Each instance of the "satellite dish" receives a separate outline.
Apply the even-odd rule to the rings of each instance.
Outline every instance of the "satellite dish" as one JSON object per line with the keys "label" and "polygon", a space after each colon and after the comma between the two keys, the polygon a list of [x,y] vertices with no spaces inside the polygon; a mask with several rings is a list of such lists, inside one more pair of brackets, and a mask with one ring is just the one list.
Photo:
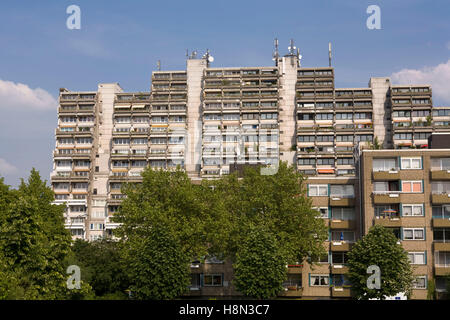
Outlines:
{"label": "satellite dish", "polygon": [[299,59],[302,59],[302,55],[299,55]]}
{"label": "satellite dish", "polygon": [[209,62],[213,62],[214,61],[214,57],[212,56],[208,56],[208,60]]}

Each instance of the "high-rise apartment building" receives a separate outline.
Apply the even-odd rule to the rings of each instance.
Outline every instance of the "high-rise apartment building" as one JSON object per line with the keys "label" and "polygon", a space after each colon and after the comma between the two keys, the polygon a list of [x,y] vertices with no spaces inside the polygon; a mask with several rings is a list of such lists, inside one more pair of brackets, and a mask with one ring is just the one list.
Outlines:
{"label": "high-rise apartment building", "polygon": [[[373,217],[380,203],[369,200],[370,186],[380,187],[369,173],[362,175],[370,165],[358,165],[371,152],[359,152],[365,147],[391,149],[390,154],[406,154],[427,147],[430,133],[450,131],[450,107],[433,107],[431,87],[427,85],[401,86],[392,85],[389,78],[371,78],[367,88],[335,88],[334,68],[305,68],[300,66],[298,55],[292,52],[284,57],[276,57],[276,66],[269,67],[211,68],[208,53],[200,58],[190,55],[185,71],[153,71],[150,92],[124,92],[118,84],[100,84],[94,92],[76,92],[60,89],[54,168],[51,179],[57,202],[67,204],[66,225],[75,237],[93,240],[110,235],[117,226],[110,219],[118,209],[123,196],[120,191],[123,182],[141,180],[140,173],[146,166],[170,170],[179,166],[185,169],[192,180],[211,179],[230,172],[230,167],[235,164],[276,164],[281,160],[297,166],[298,170],[307,176],[308,194],[330,229],[329,241],[323,245],[329,253],[313,270],[308,264],[290,266],[285,296],[346,297],[351,295],[346,280],[346,255],[352,243],[366,233]],[[193,265],[193,294],[218,295],[234,295],[228,266],[213,261],[208,265]],[[396,178],[399,187],[405,177]],[[440,156],[450,155],[447,149]],[[433,276],[423,271],[420,275]],[[387,178],[388,189],[392,179]]]}

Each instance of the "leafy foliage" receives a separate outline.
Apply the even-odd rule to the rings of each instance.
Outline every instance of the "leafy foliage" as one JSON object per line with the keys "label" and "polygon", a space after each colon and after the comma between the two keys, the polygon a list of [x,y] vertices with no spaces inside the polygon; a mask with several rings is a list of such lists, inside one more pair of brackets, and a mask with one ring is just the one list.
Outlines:
{"label": "leafy foliage", "polygon": [[[349,278],[352,284],[352,289],[356,297],[360,299],[366,299],[373,298],[384,299],[389,296],[393,296],[401,292],[405,292],[408,297],[410,294],[413,280],[412,269],[408,258],[407,253],[397,241],[398,241],[393,232],[381,226],[373,226],[365,236],[359,241],[354,246],[348,254]],[[367,286],[367,280],[370,275],[367,272],[367,268],[372,265],[379,266],[381,273],[381,289],[369,289]]]}
{"label": "leafy foliage", "polygon": [[[12,297],[16,299],[61,299],[66,297],[67,292],[65,286],[66,277],[63,262],[70,249],[71,238],[63,223],[63,206],[51,205],[54,198],[53,192],[40,177],[39,173],[33,169],[27,182],[22,181],[18,190],[10,190],[1,183],[0,190],[0,250],[3,264],[5,268],[2,275],[15,283]],[[10,289],[3,287],[4,291],[12,293]],[[9,282],[3,278],[1,282]]]}
{"label": "leafy foliage", "polygon": [[285,258],[275,236],[270,232],[261,227],[257,227],[250,231],[247,237],[237,251],[236,262],[233,266],[235,273],[234,283],[237,289],[246,296],[261,299],[268,299],[274,297],[283,289],[282,284],[287,275],[287,270]]}
{"label": "leafy foliage", "polygon": [[77,239],[72,246],[73,258],[70,264],[74,264],[80,266],[82,279],[91,286],[93,291],[98,298],[107,294],[115,293],[124,297],[125,291],[129,287],[127,273],[125,267],[119,253],[119,246],[118,242],[106,239],[89,242],[83,240]]}

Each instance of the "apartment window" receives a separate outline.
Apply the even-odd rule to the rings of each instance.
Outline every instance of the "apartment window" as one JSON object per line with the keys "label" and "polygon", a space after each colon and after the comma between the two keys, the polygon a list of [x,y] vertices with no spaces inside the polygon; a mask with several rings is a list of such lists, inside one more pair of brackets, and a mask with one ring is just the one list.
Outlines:
{"label": "apartment window", "polygon": [[242,115],[242,119],[245,120],[255,120],[259,119],[259,114],[255,113],[245,113]]}
{"label": "apartment window", "polygon": [[301,165],[315,165],[316,161],[315,158],[299,158],[298,160],[298,164]]}
{"label": "apartment window", "polygon": [[381,217],[386,218],[384,217],[393,218],[398,218],[399,216],[399,208],[398,204],[392,204],[390,205],[376,205],[374,208],[374,213],[376,217]]}
{"label": "apartment window", "polygon": [[166,144],[167,142],[166,138],[151,138],[151,144]]}
{"label": "apartment window", "polygon": [[183,144],[184,142],[184,137],[180,136],[176,137],[169,137],[169,143],[172,144]]}
{"label": "apartment window", "polygon": [[352,135],[337,135],[336,137],[336,141],[339,142],[353,142],[354,138],[354,136]]}
{"label": "apartment window", "polygon": [[424,132],[420,132],[418,133],[414,133],[414,139],[417,140],[427,140],[430,135],[432,134],[430,133]]}
{"label": "apartment window", "polygon": [[347,256],[347,252],[333,252],[331,256],[332,262],[330,263],[335,264],[346,264],[348,260]]}
{"label": "apartment window", "polygon": [[308,185],[308,195],[311,196],[328,196],[328,185],[324,184],[325,185]]}
{"label": "apartment window", "polygon": [[103,230],[104,228],[104,224],[100,223],[91,223],[90,226],[90,230]]}
{"label": "apartment window", "polygon": [[332,220],[353,220],[355,217],[355,213],[354,208],[346,207],[333,207],[332,210]]}
{"label": "apartment window", "polygon": [[336,230],[331,232],[331,241],[346,241],[353,242],[355,239],[355,233],[352,231],[340,231]]}
{"label": "apartment window", "polygon": [[116,167],[128,167],[128,161],[124,160],[116,160],[114,161],[113,162],[113,166]]}
{"label": "apartment window", "polygon": [[395,192],[399,191],[399,185],[398,181],[378,181],[373,183],[374,192],[376,193]]}
{"label": "apartment window", "polygon": [[424,265],[426,264],[425,260],[426,254],[425,252],[408,252],[408,258],[411,264],[416,265]]}
{"label": "apartment window", "polygon": [[402,215],[405,216],[424,216],[424,208],[423,204],[403,204],[402,207]]}
{"label": "apartment window", "polygon": [[224,277],[220,274],[205,274],[204,276],[204,280],[203,282],[204,286],[208,287],[209,286],[222,286],[223,278]]}
{"label": "apartment window", "polygon": [[332,277],[332,284],[336,287],[350,286],[351,284],[346,275],[342,274],[334,274]]}
{"label": "apartment window", "polygon": [[74,189],[87,189],[88,187],[88,183],[84,183],[78,182],[80,183],[74,183],[73,186]]}
{"label": "apartment window", "polygon": [[373,135],[356,135],[356,141],[359,142],[369,141],[370,143],[373,139]]}
{"label": "apartment window", "polygon": [[398,134],[394,134],[394,139],[397,140],[411,140],[412,138],[412,134],[410,133],[396,133]]}
{"label": "apartment window", "polygon": [[422,159],[421,157],[417,157],[407,158],[402,157],[401,160],[401,169],[421,169],[422,167]]}
{"label": "apartment window", "polygon": [[436,266],[441,267],[450,267],[450,252],[439,252],[439,251],[435,253],[435,256]]}
{"label": "apartment window", "polygon": [[317,138],[317,142],[333,142],[334,140],[334,136],[330,135],[318,135]]}
{"label": "apartment window", "polygon": [[160,116],[154,116],[151,118],[151,122],[154,123],[167,123],[168,121],[168,117]]}
{"label": "apartment window", "polygon": [[337,160],[337,164],[340,165],[354,165],[354,159],[352,158],[338,158]]}
{"label": "apartment window", "polygon": [[276,113],[262,113],[261,116],[261,120],[267,120],[276,119],[278,118],[278,114]]}
{"label": "apartment window", "polygon": [[353,198],[354,196],[354,186],[352,185],[331,185],[330,188],[330,195],[331,197],[348,198]]}
{"label": "apartment window", "polygon": [[319,208],[314,208],[312,209],[317,210],[320,214],[319,218],[326,218],[324,219],[328,218],[329,214],[328,213],[328,208],[326,207],[321,207]]}
{"label": "apartment window", "polygon": [[298,136],[298,142],[313,142],[315,141],[315,137],[313,135],[309,135],[307,136]]}
{"label": "apartment window", "polygon": [[316,114],[315,120],[333,120],[333,114],[331,113],[320,113]]}
{"label": "apartment window", "polygon": [[437,110],[434,110],[433,112],[433,116],[439,117],[442,116],[450,116],[450,109],[441,109]]}
{"label": "apartment window", "polygon": [[74,143],[74,139],[70,138],[59,138],[58,141],[60,144],[72,144]]}
{"label": "apartment window", "polygon": [[450,158],[432,158],[431,161],[433,170],[450,170]]}
{"label": "apartment window", "polygon": [[310,286],[329,286],[329,275],[310,275]]}
{"label": "apartment window", "polygon": [[415,289],[427,289],[427,276],[419,276],[417,277],[416,277],[412,284],[412,288]]}
{"label": "apartment window", "polygon": [[423,188],[422,181],[402,181],[402,192],[405,193],[421,193],[423,192]]}
{"label": "apartment window", "polygon": [[134,160],[131,162],[131,166],[134,167],[146,167],[147,165],[147,161],[143,160]]}
{"label": "apartment window", "polygon": [[431,185],[433,194],[449,194],[450,192],[450,182],[432,182]]}
{"label": "apartment window", "polygon": [[92,138],[77,138],[76,141],[79,144],[91,144],[92,142]]}
{"label": "apartment window", "polygon": [[433,233],[433,240],[436,242],[442,243],[446,243],[450,242],[450,228],[434,228]]}
{"label": "apartment window", "polygon": [[298,115],[298,120],[313,120],[314,118],[314,114],[304,113]]}
{"label": "apartment window", "polygon": [[403,231],[403,240],[424,240],[425,238],[425,229],[423,228],[404,228]]}
{"label": "apartment window", "polygon": [[352,120],[353,118],[353,114],[351,113],[336,113],[336,120]]}
{"label": "apartment window", "polygon": [[317,160],[317,164],[320,165],[325,165],[334,166],[335,161],[334,158],[318,158]]}
{"label": "apartment window", "polygon": [[115,119],[116,123],[130,123],[131,119],[130,117],[116,117]]}
{"label": "apartment window", "polygon": [[433,206],[432,209],[432,216],[433,218],[442,219],[450,219],[450,205],[446,205],[442,206]]}

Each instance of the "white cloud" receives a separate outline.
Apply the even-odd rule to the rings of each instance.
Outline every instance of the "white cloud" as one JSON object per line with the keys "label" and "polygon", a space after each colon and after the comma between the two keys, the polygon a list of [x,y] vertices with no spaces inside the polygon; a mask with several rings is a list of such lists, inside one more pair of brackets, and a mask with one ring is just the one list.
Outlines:
{"label": "white cloud", "polygon": [[425,67],[421,69],[404,69],[392,74],[391,77],[394,84],[428,84],[432,86],[433,94],[433,98],[440,103],[450,103],[450,59],[446,62],[432,67]]}
{"label": "white cloud", "polygon": [[4,175],[13,174],[19,171],[18,170],[18,169],[14,166],[6,161],[5,159],[1,158],[0,159],[0,176]]}
{"label": "white cloud", "polygon": [[28,85],[20,83],[16,83],[9,81],[0,80],[0,108],[18,108],[22,109],[27,108],[41,110],[57,109],[57,100],[49,93],[41,88],[31,89]]}

